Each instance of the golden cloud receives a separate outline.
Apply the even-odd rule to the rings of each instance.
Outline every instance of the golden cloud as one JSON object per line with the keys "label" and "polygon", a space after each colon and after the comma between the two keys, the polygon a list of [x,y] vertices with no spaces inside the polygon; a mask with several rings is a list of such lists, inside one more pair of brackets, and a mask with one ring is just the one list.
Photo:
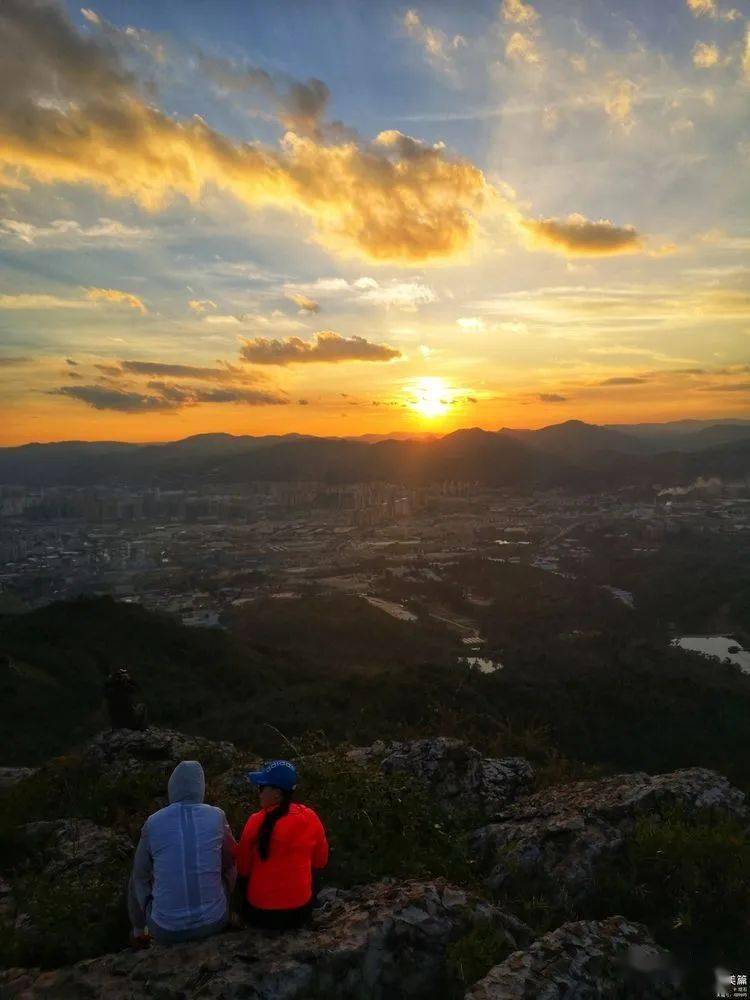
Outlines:
{"label": "golden cloud", "polygon": [[522,219],[519,224],[528,236],[532,249],[544,248],[553,249],[568,255],[585,256],[604,256],[620,254],[638,253],[644,249],[641,235],[631,225],[619,227],[608,220],[591,221],[579,214],[571,214],[565,219]]}
{"label": "golden cloud", "polygon": [[144,101],[110,48],[77,34],[60,8],[37,0],[4,0],[0,13],[0,28],[6,39],[4,60],[0,70],[0,164],[22,169],[40,182],[91,183],[113,196],[133,198],[146,209],[157,210],[176,194],[196,202],[207,185],[214,184],[251,207],[276,206],[305,214],[312,220],[318,240],[333,250],[378,261],[416,262],[459,255],[470,243],[488,188],[482,171],[469,162],[404,136],[368,144],[350,140],[327,146],[313,138],[287,133],[280,148],[233,142],[197,118],[177,122]]}
{"label": "golden cloud", "polygon": [[699,68],[710,68],[716,65],[719,61],[719,51],[717,45],[701,42],[697,42],[694,47],[692,57],[694,65]]}
{"label": "golden cloud", "polygon": [[91,308],[90,303],[82,299],[68,299],[55,295],[44,293],[20,293],[16,294],[0,294],[0,309],[19,310],[78,309],[85,308]]}
{"label": "golden cloud", "polygon": [[739,10],[733,8],[724,11],[720,9],[714,0],[686,0],[688,7],[694,15],[699,17],[703,16],[728,21],[739,20],[742,16]]}
{"label": "golden cloud", "polygon": [[301,312],[316,313],[320,311],[320,304],[302,292],[288,291],[285,294],[286,298],[293,302]]}
{"label": "golden cloud", "polygon": [[212,300],[205,299],[201,300],[197,299],[192,299],[188,301],[188,307],[194,314],[201,315],[210,310],[218,308],[217,304]]}
{"label": "golden cloud", "polygon": [[466,46],[466,39],[461,35],[456,33],[451,40],[441,30],[425,25],[416,9],[408,9],[402,19],[402,25],[407,34],[421,46],[429,60],[435,64],[440,65],[445,69],[451,69],[451,53]]}
{"label": "golden cloud", "polygon": [[634,98],[638,90],[637,85],[628,79],[613,80],[604,98],[604,109],[607,115],[625,129],[629,130],[632,126],[633,122],[632,114]]}
{"label": "golden cloud", "polygon": [[285,366],[290,364],[319,362],[336,363],[351,361],[388,361],[401,356],[401,351],[384,344],[376,344],[358,336],[347,338],[331,331],[324,331],[316,334],[313,343],[304,341],[296,336],[281,340],[258,338],[245,340],[239,356],[245,361],[254,363]]}
{"label": "golden cloud", "polygon": [[535,22],[538,18],[538,13],[532,5],[524,3],[523,0],[503,0],[501,7],[501,15],[505,21],[521,24],[527,24]]}
{"label": "golden cloud", "polygon": [[88,289],[86,293],[86,298],[91,301],[100,301],[109,303],[125,305],[138,311],[145,315],[148,311],[142,300],[135,295],[121,290],[116,289],[98,288],[94,287]]}
{"label": "golden cloud", "polygon": [[507,41],[505,49],[506,57],[513,60],[531,65],[539,65],[541,60],[535,44],[534,40],[520,32],[514,32]]}

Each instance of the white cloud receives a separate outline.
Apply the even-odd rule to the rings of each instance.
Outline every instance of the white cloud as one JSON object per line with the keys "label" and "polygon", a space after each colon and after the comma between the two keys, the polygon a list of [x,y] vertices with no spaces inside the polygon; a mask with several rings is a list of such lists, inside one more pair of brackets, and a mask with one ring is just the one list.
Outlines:
{"label": "white cloud", "polygon": [[298,296],[317,302],[317,298],[341,297],[353,302],[399,308],[405,311],[413,312],[420,306],[437,301],[438,297],[433,289],[420,280],[408,281],[393,280],[387,283],[382,283],[369,276],[363,276],[351,282],[342,278],[324,278],[308,283],[288,284],[283,291],[287,297]]}
{"label": "white cloud", "polygon": [[83,243],[107,243],[115,245],[136,242],[150,237],[152,233],[141,228],[128,226],[116,220],[102,217],[95,223],[85,227],[75,220],[61,219],[54,220],[46,225],[36,225],[32,223],[8,218],[0,219],[0,235],[12,237],[28,245],[34,245],[40,243],[58,246],[72,246]]}
{"label": "white cloud", "polygon": [[359,296],[359,301],[389,307],[391,306],[412,312],[422,305],[436,301],[437,297],[433,290],[428,286],[418,281],[410,282],[401,282],[395,281],[386,285],[367,284],[365,291]]}
{"label": "white cloud", "polygon": [[221,315],[208,315],[204,316],[204,322],[211,325],[220,326],[228,326],[239,325],[241,321],[236,315],[219,314]]}
{"label": "white cloud", "polygon": [[463,331],[472,332],[480,332],[485,330],[485,321],[479,317],[462,317],[457,320],[457,324]]}

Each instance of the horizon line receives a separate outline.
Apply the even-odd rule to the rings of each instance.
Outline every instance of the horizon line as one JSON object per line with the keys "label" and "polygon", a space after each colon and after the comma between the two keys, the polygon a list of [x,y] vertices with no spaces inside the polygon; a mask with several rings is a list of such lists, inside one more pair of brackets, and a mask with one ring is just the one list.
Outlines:
{"label": "horizon line", "polygon": [[130,445],[135,447],[160,446],[178,443],[202,437],[224,437],[236,439],[277,438],[281,440],[293,437],[324,440],[362,440],[368,438],[388,439],[443,438],[462,431],[479,430],[489,434],[506,432],[534,432],[570,424],[579,424],[588,427],[615,430],[623,428],[663,427],[667,428],[675,425],[696,424],[711,426],[747,424],[750,430],[750,416],[699,418],[688,417],[662,421],[640,421],[629,423],[592,423],[575,417],[537,427],[513,427],[487,428],[476,425],[455,428],[449,431],[424,430],[379,432],[375,431],[358,434],[314,434],[301,431],[291,431],[283,433],[253,434],[236,434],[224,431],[209,431],[161,440],[129,440],[113,438],[62,438],[44,441],[30,440],[13,444],[0,444],[0,451],[37,446],[72,444],[107,444]]}

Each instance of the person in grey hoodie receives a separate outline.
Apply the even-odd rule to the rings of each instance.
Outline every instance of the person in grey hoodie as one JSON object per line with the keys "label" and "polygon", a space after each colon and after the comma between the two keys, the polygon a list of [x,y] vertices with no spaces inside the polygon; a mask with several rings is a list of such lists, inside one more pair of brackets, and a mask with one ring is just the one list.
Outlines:
{"label": "person in grey hoodie", "polygon": [[158,943],[170,944],[207,937],[222,930],[228,921],[229,909],[228,901],[236,879],[235,856],[236,844],[223,810],[204,803],[205,779],[202,767],[197,761],[182,761],[174,770],[168,782],[169,805],[152,814],[143,825],[128,889],[128,909],[135,944],[149,940],[146,933]]}

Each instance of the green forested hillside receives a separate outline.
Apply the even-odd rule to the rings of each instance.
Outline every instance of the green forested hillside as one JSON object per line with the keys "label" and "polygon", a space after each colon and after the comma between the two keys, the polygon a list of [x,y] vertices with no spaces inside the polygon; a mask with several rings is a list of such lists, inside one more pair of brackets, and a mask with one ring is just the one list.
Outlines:
{"label": "green forested hillside", "polygon": [[291,740],[317,731],[333,742],[367,743],[379,739],[439,733],[464,738],[491,753],[523,752],[556,767],[561,759],[604,768],[655,771],[693,765],[714,767],[745,789],[750,786],[750,679],[736,670],[650,640],[629,637],[624,633],[529,643],[528,652],[516,650],[502,671],[486,676],[457,665],[452,640],[413,623],[399,622],[352,598],[328,598],[310,602],[276,601],[246,615],[228,632],[185,628],[163,617],[104,598],[57,604],[27,614],[0,616],[0,654],[4,652],[0,725],[5,735],[1,764],[32,764],[74,746],[108,724],[102,697],[103,680],[111,666],[127,665],[138,683],[153,723],[216,739],[227,739],[261,754],[278,749],[278,730]]}

